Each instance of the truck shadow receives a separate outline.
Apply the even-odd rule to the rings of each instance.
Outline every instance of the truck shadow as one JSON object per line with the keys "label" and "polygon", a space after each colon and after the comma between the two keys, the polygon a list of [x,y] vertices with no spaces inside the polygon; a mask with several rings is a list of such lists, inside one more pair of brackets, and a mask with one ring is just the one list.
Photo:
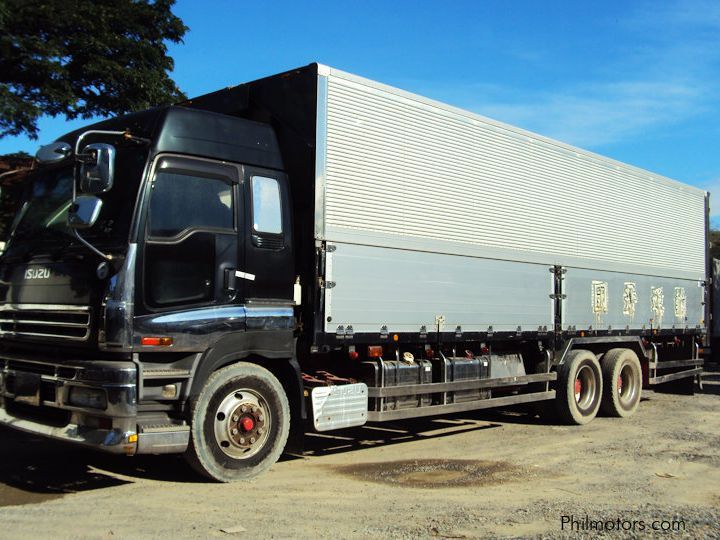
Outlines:
{"label": "truck shadow", "polygon": [[[136,479],[186,483],[202,483],[207,481],[190,468],[180,455],[153,456],[145,455],[130,457],[108,454],[0,427],[0,506],[36,503],[74,493],[116,487],[131,483]],[[281,462],[304,457],[320,456],[416,440],[431,439],[467,432],[492,428],[500,425],[463,418],[445,417],[441,419],[418,419],[389,424],[348,429],[329,434],[307,433],[305,451],[302,455],[283,455]]]}
{"label": "truck shadow", "polygon": [[197,482],[202,481],[185,463],[180,456],[138,456],[133,458],[107,454],[27,434],[6,428],[0,428],[0,506],[34,503],[59,497],[66,494],[114,487],[132,483],[132,477],[177,482]]}
{"label": "truck shadow", "polygon": [[[305,450],[301,457],[322,456],[382,446],[387,446],[412,441],[433,439],[482,430],[500,427],[501,424],[477,420],[464,414],[454,416],[450,415],[439,418],[425,418],[368,425],[325,433],[307,432],[305,439]],[[297,456],[287,456],[282,459],[292,458]]]}
{"label": "truck shadow", "polygon": [[[132,483],[136,479],[154,480],[163,482],[202,483],[207,481],[189,467],[180,455],[155,456],[151,455],[130,457],[108,454],[0,427],[0,506],[35,503],[73,493],[110,488]],[[544,421],[535,416],[532,410],[510,408],[506,410],[463,413],[433,418],[423,418],[369,425],[326,433],[307,432],[305,438],[304,452],[283,455],[281,461],[318,457],[413,441],[435,439],[500,427],[505,423],[540,424]]]}

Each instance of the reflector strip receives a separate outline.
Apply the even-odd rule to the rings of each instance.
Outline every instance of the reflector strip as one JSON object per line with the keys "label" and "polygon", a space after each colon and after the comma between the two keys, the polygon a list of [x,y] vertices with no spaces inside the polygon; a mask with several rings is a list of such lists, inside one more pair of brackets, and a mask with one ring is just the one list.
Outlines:
{"label": "reflector strip", "polygon": [[173,337],[141,337],[141,345],[148,346],[171,346],[173,343]]}

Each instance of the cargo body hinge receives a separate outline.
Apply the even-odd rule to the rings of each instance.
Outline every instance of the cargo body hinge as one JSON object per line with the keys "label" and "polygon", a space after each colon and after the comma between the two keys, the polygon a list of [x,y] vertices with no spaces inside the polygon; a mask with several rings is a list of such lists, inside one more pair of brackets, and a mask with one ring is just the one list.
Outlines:
{"label": "cargo body hinge", "polygon": [[563,286],[564,276],[567,272],[567,269],[559,265],[556,265],[549,268],[549,272],[553,274],[553,292],[549,296],[549,297],[553,303],[554,319],[554,332],[558,338],[562,331],[562,316],[563,302],[567,297],[567,295],[563,293]]}

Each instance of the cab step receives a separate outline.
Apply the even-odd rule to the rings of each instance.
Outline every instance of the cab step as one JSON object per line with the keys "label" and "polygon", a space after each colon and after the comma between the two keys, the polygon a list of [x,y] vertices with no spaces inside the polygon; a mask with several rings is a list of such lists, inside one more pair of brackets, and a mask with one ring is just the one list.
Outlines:
{"label": "cab step", "polygon": [[156,454],[179,453],[184,452],[189,444],[190,436],[190,428],[188,425],[166,424],[141,424],[138,425],[138,435],[137,454]]}

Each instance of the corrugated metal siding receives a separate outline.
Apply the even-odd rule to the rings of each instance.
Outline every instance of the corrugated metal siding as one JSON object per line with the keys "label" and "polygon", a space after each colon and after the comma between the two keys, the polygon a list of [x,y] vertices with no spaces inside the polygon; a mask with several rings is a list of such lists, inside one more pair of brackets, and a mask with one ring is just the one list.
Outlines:
{"label": "corrugated metal siding", "polygon": [[704,274],[705,200],[702,191],[495,122],[398,91],[389,91],[377,84],[333,71],[327,78],[327,103],[323,239],[397,246],[404,239],[412,240],[413,247],[435,251],[440,240],[446,253],[465,253],[471,245],[482,257],[484,248],[492,248],[512,259],[561,264],[620,270],[623,264],[646,267],[651,274]]}

